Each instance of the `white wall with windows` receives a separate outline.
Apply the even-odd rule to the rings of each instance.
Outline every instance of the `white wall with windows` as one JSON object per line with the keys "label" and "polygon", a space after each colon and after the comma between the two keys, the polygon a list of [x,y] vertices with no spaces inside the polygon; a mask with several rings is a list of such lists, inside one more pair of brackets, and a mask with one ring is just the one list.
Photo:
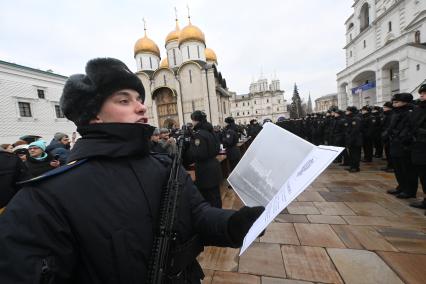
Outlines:
{"label": "white wall with windows", "polygon": [[76,129],[75,125],[64,117],[59,105],[60,97],[67,77],[60,75],[11,63],[0,61],[0,143],[12,143],[18,140],[22,135],[37,135],[42,136],[49,143],[55,132],[63,132],[71,135]]}
{"label": "white wall with windows", "polygon": [[393,94],[400,92],[412,93],[414,97],[418,96],[417,91],[419,86],[426,81],[426,1],[414,0],[355,0],[353,5],[354,13],[345,21],[346,29],[346,68],[337,74],[337,83],[339,107],[344,108],[349,105],[362,106],[363,104],[380,105],[390,100]]}

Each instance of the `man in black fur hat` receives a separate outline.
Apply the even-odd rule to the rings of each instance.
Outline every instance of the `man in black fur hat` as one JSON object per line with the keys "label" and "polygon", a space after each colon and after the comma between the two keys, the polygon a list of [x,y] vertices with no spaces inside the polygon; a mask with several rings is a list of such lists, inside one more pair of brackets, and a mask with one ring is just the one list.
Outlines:
{"label": "man in black fur hat", "polygon": [[351,106],[346,109],[345,134],[345,139],[347,150],[348,150],[350,167],[347,170],[352,173],[359,172],[360,168],[361,148],[363,144],[363,138],[361,132],[362,121],[358,116],[358,110],[355,106]]}
{"label": "man in black fur hat", "polygon": [[[9,204],[0,219],[0,283],[146,283],[154,238],[158,231],[161,196],[170,175],[171,160],[164,154],[154,154],[149,152],[149,141],[154,128],[147,123],[144,88],[139,78],[119,60],[108,58],[100,58],[89,61],[86,67],[86,74],[73,75],[66,82],[61,100],[61,106],[66,117],[75,123],[81,136],[71,151],[68,164],[26,183]],[[238,211],[218,209],[210,206],[203,198],[184,169],[180,169],[179,177],[180,191],[176,225],[173,229],[176,234],[170,255],[170,265],[166,272],[166,283],[200,283],[204,273],[195,258],[205,245],[239,247],[252,224],[263,211],[263,207],[244,207]]]}
{"label": "man in black fur hat", "polygon": [[413,131],[413,136],[414,140],[411,147],[411,160],[418,175],[419,176],[423,191],[425,196],[422,200],[414,202],[409,205],[416,208],[426,209],[426,83],[419,88],[419,100],[417,105],[418,107],[413,111],[411,119],[411,123]]}
{"label": "man in black fur hat", "polygon": [[392,100],[394,112],[388,132],[389,132],[390,146],[390,155],[393,161],[395,176],[399,186],[396,189],[387,191],[389,194],[393,194],[402,199],[412,198],[416,196],[418,184],[418,177],[411,161],[411,155],[410,148],[413,141],[412,130],[410,122],[410,114],[412,113],[413,105],[411,104],[413,100],[413,96],[408,93],[398,93],[393,96]]}

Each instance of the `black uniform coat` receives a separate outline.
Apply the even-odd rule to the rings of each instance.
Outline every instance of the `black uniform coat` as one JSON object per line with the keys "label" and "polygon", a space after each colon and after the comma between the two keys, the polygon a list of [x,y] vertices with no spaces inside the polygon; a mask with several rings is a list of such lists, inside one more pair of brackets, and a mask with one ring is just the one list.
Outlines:
{"label": "black uniform coat", "polygon": [[343,116],[338,116],[340,117],[336,117],[334,122],[333,125],[334,127],[332,131],[333,143],[332,145],[339,146],[345,146],[345,131],[346,127],[345,125],[347,122],[345,117]]}
{"label": "black uniform coat", "polygon": [[226,150],[226,154],[228,159],[233,162],[239,161],[241,157],[241,153],[237,145],[239,141],[239,137],[237,131],[236,125],[234,124],[228,124],[225,128],[222,138],[222,141],[223,145]]}
{"label": "black uniform coat", "polygon": [[361,147],[363,145],[363,141],[362,132],[361,134],[362,121],[360,117],[356,115],[351,114],[346,116],[346,121],[344,124],[346,130],[345,131],[345,137],[346,145],[349,146]]}
{"label": "black uniform coat", "polygon": [[55,168],[49,164],[53,159],[52,155],[46,154],[48,155],[44,158],[40,160],[35,159],[28,155],[28,157],[26,161],[25,160],[25,164],[31,176],[34,177],[38,176],[44,173],[53,169]]}
{"label": "black uniform coat", "polygon": [[185,163],[190,164],[195,162],[195,170],[196,184],[199,189],[213,188],[219,185],[222,179],[222,174],[220,164],[216,157],[219,153],[220,149],[220,143],[214,132],[213,134],[213,128],[211,124],[207,122],[200,122],[195,125],[189,148],[185,154]]}
{"label": "black uniform coat", "polygon": [[30,178],[28,171],[26,167],[18,156],[15,154],[0,150],[0,208],[2,208],[7,205],[7,204],[20,188],[20,186],[16,184],[19,181]]}
{"label": "black uniform coat", "polygon": [[390,142],[390,152],[391,156],[396,158],[410,155],[410,145],[413,139],[412,126],[410,122],[410,114],[412,111],[412,105],[407,105],[398,108],[394,108],[390,126],[388,130]]}
{"label": "black uniform coat", "polygon": [[[139,124],[115,124],[96,124],[78,129],[83,138],[78,140],[71,152],[70,160],[88,159],[87,161],[61,174],[31,183],[19,191],[0,218],[0,283],[42,283],[49,278],[45,283],[135,283],[140,284],[146,281],[148,264],[159,216],[160,197],[169,175],[169,159],[164,155],[149,155],[147,143],[153,130],[146,130],[151,127]],[[182,169],[181,178],[183,185],[179,206],[178,231],[177,243],[183,243],[198,233],[204,245],[232,245],[227,229],[227,222],[233,211],[213,208],[207,204],[193,184],[188,174]],[[195,270],[197,265],[194,258],[193,266]],[[197,283],[196,279],[189,283]]]}
{"label": "black uniform coat", "polygon": [[413,112],[411,116],[411,121],[413,132],[413,136],[414,140],[411,148],[411,157],[413,164],[418,165],[426,165],[426,101],[420,101],[418,106]]}

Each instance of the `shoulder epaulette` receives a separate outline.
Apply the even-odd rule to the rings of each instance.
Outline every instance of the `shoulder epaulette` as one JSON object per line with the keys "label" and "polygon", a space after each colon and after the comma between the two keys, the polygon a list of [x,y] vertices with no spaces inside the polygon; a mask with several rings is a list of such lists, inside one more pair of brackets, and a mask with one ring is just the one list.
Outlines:
{"label": "shoulder epaulette", "polygon": [[56,176],[65,172],[69,171],[69,170],[78,166],[89,160],[87,159],[83,159],[81,160],[77,160],[70,162],[65,165],[59,167],[49,171],[39,176],[23,181],[16,183],[19,185],[23,185],[32,183],[38,181],[44,180],[53,176]]}

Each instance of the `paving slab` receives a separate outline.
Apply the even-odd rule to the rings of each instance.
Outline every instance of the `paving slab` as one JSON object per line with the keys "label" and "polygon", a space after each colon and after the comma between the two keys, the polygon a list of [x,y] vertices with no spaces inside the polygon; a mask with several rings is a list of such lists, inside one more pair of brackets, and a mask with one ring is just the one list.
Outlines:
{"label": "paving slab", "polygon": [[302,245],[324,247],[328,247],[345,248],[345,246],[336,234],[331,228],[329,224],[307,224],[297,223],[299,224],[294,224],[297,234]]}
{"label": "paving slab", "polygon": [[292,202],[287,208],[288,212],[291,214],[320,214],[320,213],[316,207],[314,206],[313,202],[299,202],[295,201],[297,202]]}
{"label": "paving slab", "polygon": [[317,192],[312,192],[306,191],[302,193],[297,197],[298,202],[299,201],[325,201],[323,197]]}
{"label": "paving slab", "polygon": [[362,225],[381,226],[389,226],[391,225],[390,221],[385,218],[386,217],[366,216],[342,216],[348,224],[353,225]]}
{"label": "paving slab", "polygon": [[359,249],[375,250],[384,251],[397,251],[397,249],[389,242],[374,228],[370,226],[362,226],[340,225],[333,225],[332,227],[337,234],[340,238],[345,244],[348,248]]}
{"label": "paving slab", "polygon": [[302,281],[298,280],[285,279],[266,277],[261,277],[261,280],[262,284],[313,284],[313,282]]}
{"label": "paving slab", "polygon": [[327,251],[338,270],[345,283],[350,284],[363,284],[367,283],[388,284],[402,284],[404,283],[395,273],[382,259],[373,252],[363,250],[343,249],[337,249],[329,248]]}
{"label": "paving slab", "polygon": [[276,222],[285,223],[310,223],[305,215],[299,215],[283,214],[279,214],[275,219]]}
{"label": "paving slab", "polygon": [[216,271],[214,274],[212,284],[261,284],[259,276],[230,272]]}
{"label": "paving slab", "polygon": [[319,210],[322,215],[357,215],[343,202],[314,202],[315,207]]}
{"label": "paving slab", "polygon": [[315,247],[282,245],[281,249],[288,278],[296,280],[302,280],[326,283],[343,283],[333,264],[324,248]]}
{"label": "paving slab", "polygon": [[327,224],[347,224],[343,218],[339,216],[315,215],[307,215],[307,219],[308,219],[310,223]]}
{"label": "paving slab", "polygon": [[374,202],[345,202],[346,205],[352,209],[350,210],[355,211],[356,215],[365,216],[384,216],[382,217],[390,216],[388,217],[396,216],[395,214]]}
{"label": "paving slab", "polygon": [[211,284],[213,279],[214,272],[213,270],[203,269],[203,272],[205,275],[204,279],[202,280],[202,284]]}
{"label": "paving slab", "polygon": [[399,253],[387,252],[377,252],[382,258],[399,276],[405,283],[416,284],[422,284],[426,283],[426,271],[425,267],[426,261],[426,255],[416,254]]}
{"label": "paving slab", "polygon": [[238,259],[239,249],[228,248],[212,247],[205,247],[204,252],[200,254],[197,258],[199,262],[203,269],[207,269],[225,271],[237,271],[238,265]]}
{"label": "paving slab", "polygon": [[300,243],[295,230],[293,224],[289,223],[271,223],[267,228],[265,232],[264,236],[260,237],[260,242],[271,243],[286,244],[290,244],[299,245]]}
{"label": "paving slab", "polygon": [[261,243],[255,243],[240,257],[239,264],[238,272],[242,273],[253,274],[263,276],[270,276],[284,278],[286,277],[286,274],[279,244]]}

